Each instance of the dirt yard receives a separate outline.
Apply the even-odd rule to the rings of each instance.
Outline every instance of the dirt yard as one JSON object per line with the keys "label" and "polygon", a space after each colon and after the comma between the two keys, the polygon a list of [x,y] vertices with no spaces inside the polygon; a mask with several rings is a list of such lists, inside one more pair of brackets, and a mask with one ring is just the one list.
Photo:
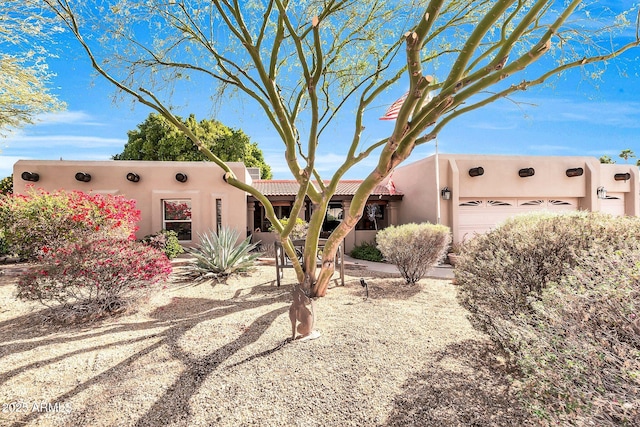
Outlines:
{"label": "dirt yard", "polygon": [[[332,285],[327,296],[316,301],[317,328],[322,337],[310,342],[288,342],[290,286],[276,287],[274,266],[261,266],[247,276],[231,278],[226,284],[192,284],[174,280],[157,290],[134,312],[82,326],[63,326],[46,322],[46,311],[39,305],[14,300],[16,276],[24,265],[3,265],[0,286],[0,426],[477,426],[535,425],[528,420],[486,338],[472,329],[456,299],[456,287],[446,280],[421,280],[417,286],[406,286],[401,279],[355,269],[347,270],[346,287]],[[365,300],[359,277],[369,282],[370,297]],[[293,271],[286,271],[284,284],[294,283]]]}

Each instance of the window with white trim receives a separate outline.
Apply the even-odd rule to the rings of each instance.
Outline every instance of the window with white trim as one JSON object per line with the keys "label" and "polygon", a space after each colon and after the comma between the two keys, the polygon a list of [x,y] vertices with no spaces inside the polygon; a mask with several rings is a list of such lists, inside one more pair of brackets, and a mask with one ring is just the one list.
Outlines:
{"label": "window with white trim", "polygon": [[177,233],[179,241],[192,241],[192,205],[190,199],[172,199],[170,200],[162,200],[163,210],[163,228]]}

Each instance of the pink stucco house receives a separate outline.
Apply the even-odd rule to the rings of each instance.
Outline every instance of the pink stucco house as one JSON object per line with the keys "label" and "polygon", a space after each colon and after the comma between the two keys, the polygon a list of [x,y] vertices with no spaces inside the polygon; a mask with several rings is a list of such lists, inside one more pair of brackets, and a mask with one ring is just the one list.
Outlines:
{"label": "pink stucco house", "polygon": [[[391,178],[394,185],[381,185],[375,188],[368,202],[370,210],[345,240],[345,251],[350,251],[356,244],[374,241],[376,231],[389,225],[416,222],[442,223],[452,229],[454,241],[459,241],[492,228],[508,217],[525,212],[544,209],[552,211],[586,210],[607,212],[616,215],[639,215],[639,175],[637,166],[621,164],[606,165],[591,157],[551,157],[442,154],[425,158],[397,168]],[[253,241],[273,242],[261,204],[249,195],[224,183],[222,169],[210,162],[90,161],[58,161],[20,160],[14,166],[14,192],[21,194],[31,185],[50,191],[61,189],[110,194],[120,194],[136,200],[142,216],[138,238],[163,229],[176,229],[183,244],[189,246],[197,241],[197,234],[226,225],[253,235]],[[255,180],[242,163],[231,163],[230,167],[239,179],[254,185],[273,202],[279,217],[288,217],[297,191],[295,180]],[[360,180],[343,180],[330,204],[325,228],[327,233],[341,220],[343,210],[348,208]],[[313,207],[308,202],[300,216],[307,220]]]}

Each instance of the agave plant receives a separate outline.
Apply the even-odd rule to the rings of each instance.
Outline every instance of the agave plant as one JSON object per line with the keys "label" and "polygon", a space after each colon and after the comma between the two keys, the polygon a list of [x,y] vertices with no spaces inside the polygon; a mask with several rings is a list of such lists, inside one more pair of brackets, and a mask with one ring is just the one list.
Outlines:
{"label": "agave plant", "polygon": [[189,253],[195,257],[195,261],[189,266],[189,273],[196,275],[203,279],[222,276],[227,276],[237,272],[245,271],[253,266],[255,260],[260,254],[251,252],[257,245],[250,243],[251,235],[239,244],[237,242],[240,235],[237,230],[229,227],[221,227],[217,234],[213,231],[203,234],[198,234],[200,242],[197,247],[189,249]]}

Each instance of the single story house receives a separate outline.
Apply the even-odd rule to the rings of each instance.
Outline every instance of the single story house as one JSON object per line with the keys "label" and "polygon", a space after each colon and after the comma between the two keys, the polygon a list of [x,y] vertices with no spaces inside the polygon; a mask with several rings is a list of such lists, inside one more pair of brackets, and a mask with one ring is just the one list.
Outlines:
{"label": "single story house", "polygon": [[[345,251],[349,252],[355,245],[373,241],[377,230],[392,224],[427,221],[447,225],[452,229],[454,241],[460,241],[488,230],[509,217],[520,213],[544,209],[552,211],[583,210],[607,212],[616,215],[639,215],[639,174],[636,165],[620,164],[602,164],[594,157],[578,157],[467,155],[439,154],[397,168],[384,184],[376,187],[369,198],[367,209],[357,226],[345,239]],[[250,195],[224,183],[222,169],[210,162],[98,161],[63,161],[21,160],[14,164],[14,193],[24,193],[29,185],[49,191],[60,189],[109,194],[119,194],[136,200],[142,215],[137,236],[141,237],[165,229],[176,230],[183,245],[189,246],[197,242],[197,235],[224,225],[245,231],[255,241],[269,243],[275,240],[261,204]],[[288,217],[297,192],[297,183],[292,180],[258,180],[259,174],[247,169],[242,163],[229,163],[238,180],[255,185],[272,203],[279,218]],[[323,230],[327,234],[340,222],[361,180],[342,180],[331,201]],[[299,216],[309,220],[313,206],[308,201]]]}

